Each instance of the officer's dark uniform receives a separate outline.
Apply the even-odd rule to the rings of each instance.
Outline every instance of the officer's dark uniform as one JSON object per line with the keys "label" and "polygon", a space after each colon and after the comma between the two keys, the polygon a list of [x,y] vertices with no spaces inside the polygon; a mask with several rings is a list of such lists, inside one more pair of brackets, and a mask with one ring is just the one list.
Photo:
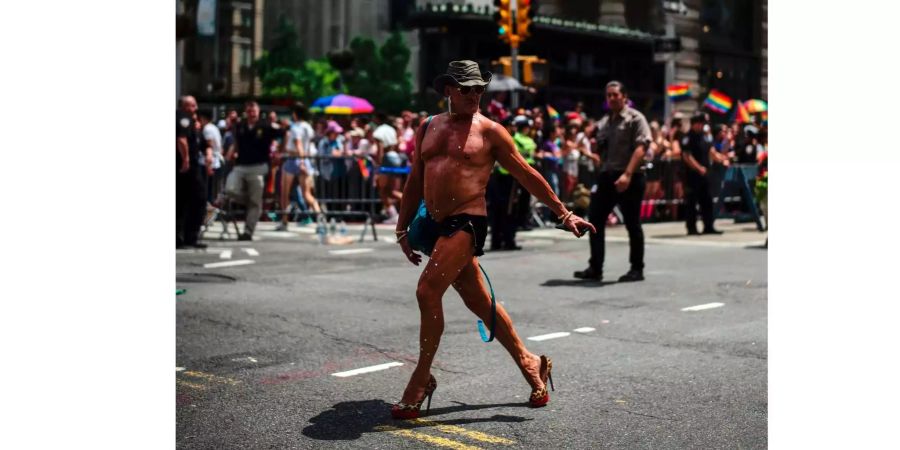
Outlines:
{"label": "officer's dark uniform", "polygon": [[602,164],[596,179],[596,191],[591,197],[589,219],[598,232],[590,235],[591,256],[588,269],[576,272],[574,277],[601,280],[605,254],[605,227],[607,218],[614,208],[618,204],[622,213],[629,238],[629,260],[631,268],[619,281],[634,281],[643,280],[644,258],[644,238],[640,221],[640,211],[647,181],[640,167],[631,176],[630,185],[622,192],[618,192],[614,184],[625,171],[634,152],[638,146],[644,146],[645,151],[651,140],[649,126],[643,114],[626,105],[618,114],[611,112],[597,123],[596,140]]}
{"label": "officer's dark uniform", "polygon": [[284,133],[276,123],[269,123],[263,120],[258,120],[252,128],[246,121],[236,126],[235,135],[236,145],[238,154],[235,165],[226,182],[226,194],[233,200],[246,206],[245,231],[239,236],[239,240],[248,240],[252,237],[262,209],[265,186],[265,179],[269,172],[270,152],[273,141]]}
{"label": "officer's dark uniform", "polygon": [[184,173],[180,173],[182,159],[176,147],[176,243],[177,247],[197,245],[199,232],[206,210],[206,198],[207,176],[199,162],[202,156],[200,151],[205,148],[202,136],[196,129],[194,120],[183,112],[179,111],[176,115],[176,138],[186,138],[188,143],[188,151],[190,162],[190,169]]}
{"label": "officer's dark uniform", "polygon": [[[685,215],[688,234],[698,234],[696,225],[697,215],[697,206],[699,202],[704,228],[704,233],[711,233],[715,232],[713,224],[714,220],[712,198],[709,183],[709,178],[691,169],[685,163]],[[711,164],[709,152],[713,144],[706,139],[702,131],[698,132],[691,130],[682,139],[681,144],[683,152],[691,155],[696,162],[707,169],[707,174],[709,176]],[[692,119],[693,122],[700,119]]]}

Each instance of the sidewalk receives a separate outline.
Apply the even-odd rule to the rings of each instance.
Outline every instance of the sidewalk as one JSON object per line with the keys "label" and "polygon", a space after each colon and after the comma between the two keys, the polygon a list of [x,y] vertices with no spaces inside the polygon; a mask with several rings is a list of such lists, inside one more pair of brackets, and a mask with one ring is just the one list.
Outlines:
{"label": "sidewalk", "polygon": [[[646,223],[642,225],[646,244],[691,245],[725,247],[738,247],[761,246],[765,244],[767,236],[767,232],[758,232],[754,223],[743,223],[735,224],[733,220],[723,219],[716,221],[715,227],[724,233],[720,235],[687,236],[684,222],[674,222]],[[574,235],[565,233],[554,228],[545,228],[524,232],[519,232],[516,237],[529,238],[548,238],[561,239],[566,238],[577,239]],[[606,241],[611,242],[628,242],[627,231],[623,223],[606,227]]]}
{"label": "sidewalk", "polygon": [[[765,245],[768,233],[757,231],[755,223],[735,223],[729,219],[716,220],[716,228],[724,233],[720,235],[687,236],[684,222],[646,223],[642,225],[646,244],[715,246],[720,247],[734,247],[739,248]],[[303,226],[292,223],[287,231],[275,231],[277,222],[258,222],[255,239],[294,239],[315,240],[316,225],[312,224]],[[517,237],[522,240],[535,239],[551,239],[556,240],[577,239],[573,234],[550,227],[518,232]],[[606,240],[610,242],[628,242],[627,231],[624,225],[606,226]],[[379,241],[394,242],[395,224],[375,224]],[[355,238],[355,244],[362,232],[363,223],[346,224],[347,235]],[[221,224],[217,222],[202,237],[209,241],[218,240],[222,229]],[[364,243],[372,241],[371,229],[367,229]],[[233,227],[228,227],[231,234],[226,240],[236,240]],[[243,231],[243,222],[238,222],[239,228]]]}

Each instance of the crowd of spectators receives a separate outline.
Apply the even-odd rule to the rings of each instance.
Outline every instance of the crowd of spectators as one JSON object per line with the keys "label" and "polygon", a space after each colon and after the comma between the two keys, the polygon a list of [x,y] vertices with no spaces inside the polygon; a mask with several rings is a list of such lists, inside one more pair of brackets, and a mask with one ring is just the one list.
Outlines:
{"label": "crowd of spectators", "polygon": [[[194,99],[186,97],[193,106],[180,108],[177,130],[180,138],[187,136],[196,169],[189,172],[203,179],[207,222],[232,200],[240,201],[250,217],[281,221],[279,229],[286,230],[292,218],[306,224],[314,220],[319,212],[360,207],[349,202],[322,204],[317,199],[325,190],[328,198],[371,193],[367,206],[374,208],[377,222],[396,223],[405,176],[415,156],[415,131],[428,116],[427,112],[402,111],[397,117],[379,113],[369,115],[313,117],[304,105],[298,104],[288,112],[271,109],[261,113],[259,104],[250,101],[241,110],[229,109],[217,121],[210,110],[198,109]],[[598,118],[587,115],[581,102],[562,114],[543,106],[509,109],[505,93],[486,100],[481,112],[507,128],[523,155],[544,176],[557,195],[580,215],[586,214],[595,170],[599,165],[595,134]],[[679,220],[679,207],[684,197],[682,147],[688,128],[686,117],[677,113],[669,123],[650,122],[652,139],[643,164],[648,183],[641,212],[641,220]],[[713,124],[704,127],[707,140],[733,163],[758,163],[767,153],[766,125],[755,122],[750,124]],[[503,203],[516,220],[499,223],[500,234],[492,242],[492,249],[515,249],[514,230],[529,227],[534,201],[519,189],[491,196],[498,182],[506,182],[498,166],[498,177],[489,187],[488,203]],[[255,221],[251,218],[240,239],[252,239]],[[178,143],[178,171],[184,175],[185,153]],[[178,223],[179,245],[184,245],[184,220]],[[179,213],[193,207],[181,201]],[[180,189],[179,197],[188,198],[187,189]]]}

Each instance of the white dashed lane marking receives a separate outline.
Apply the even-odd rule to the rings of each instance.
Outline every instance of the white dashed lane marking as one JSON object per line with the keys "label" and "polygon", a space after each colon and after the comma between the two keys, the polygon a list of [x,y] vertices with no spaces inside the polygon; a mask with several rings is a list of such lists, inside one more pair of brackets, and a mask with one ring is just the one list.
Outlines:
{"label": "white dashed lane marking", "polygon": [[256,250],[252,248],[245,248],[243,249],[247,254],[249,256],[259,256],[259,252]]}
{"label": "white dashed lane marking", "polygon": [[348,371],[335,373],[331,374],[332,376],[341,377],[347,377],[367,373],[383,370],[394,367],[402,366],[404,364],[396,361],[388,363],[372,366],[356,369]]}
{"label": "white dashed lane marking", "polygon": [[569,336],[571,334],[568,332],[557,332],[555,333],[551,333],[543,335],[535,336],[526,338],[529,340],[536,341],[542,341]]}
{"label": "white dashed lane marking", "polygon": [[704,304],[683,308],[682,307],[681,311],[686,312],[698,311],[715,308],[724,306],[724,303],[713,302],[713,303]]}
{"label": "white dashed lane marking", "polygon": [[235,362],[239,362],[248,361],[253,363],[257,363],[259,361],[253,357],[247,356],[249,357],[237,358],[231,359],[231,361]]}
{"label": "white dashed lane marking", "polygon": [[589,327],[581,327],[583,328],[579,328],[572,330],[575,332],[582,333],[586,333],[590,332],[595,331],[595,328]]}
{"label": "white dashed lane marking", "polygon": [[221,252],[219,256],[221,260],[222,259],[231,259],[232,255],[232,251],[233,250],[229,249]]}
{"label": "white dashed lane marking", "polygon": [[343,255],[358,254],[371,252],[374,250],[371,248],[359,248],[357,249],[330,250],[329,253],[333,255]]}
{"label": "white dashed lane marking", "polygon": [[246,265],[255,263],[255,261],[246,259],[240,260],[226,261],[214,263],[208,263],[203,265],[204,268],[216,268],[236,266]]}

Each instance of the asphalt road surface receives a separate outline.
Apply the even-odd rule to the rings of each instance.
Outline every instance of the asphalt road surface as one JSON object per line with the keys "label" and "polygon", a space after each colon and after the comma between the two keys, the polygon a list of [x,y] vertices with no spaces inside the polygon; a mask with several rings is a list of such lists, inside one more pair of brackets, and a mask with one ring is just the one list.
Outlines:
{"label": "asphalt road surface", "polygon": [[[208,250],[177,252],[177,287],[188,290],[177,298],[176,399],[178,448],[339,448],[343,449],[466,448],[767,448],[767,270],[765,249],[684,239],[647,243],[644,283],[592,283],[573,280],[572,272],[586,267],[588,243],[549,228],[521,235],[524,251],[490,252],[480,260],[529,350],[553,358],[555,388],[547,408],[528,408],[529,387],[499,342],[482,343],[474,317],[452,289],[444,296],[445,330],[433,370],[438,383],[429,415],[415,421],[392,421],[388,407],[399,400],[417,358],[419,315],[413,291],[422,266],[412,266],[390,240],[370,241],[348,245],[319,245],[307,229],[299,233],[259,232],[254,242],[212,241]],[[608,242],[606,277],[613,281],[627,270],[627,242]]]}

